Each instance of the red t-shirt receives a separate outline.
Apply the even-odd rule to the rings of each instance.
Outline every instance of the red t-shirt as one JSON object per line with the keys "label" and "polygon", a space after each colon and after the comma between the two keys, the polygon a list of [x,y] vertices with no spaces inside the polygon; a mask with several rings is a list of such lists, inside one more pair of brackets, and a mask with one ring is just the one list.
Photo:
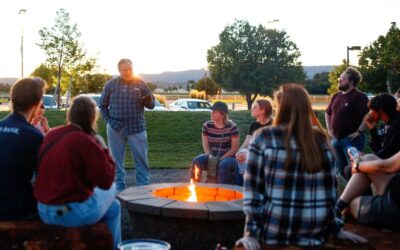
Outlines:
{"label": "red t-shirt", "polygon": [[354,89],[346,94],[339,92],[333,96],[331,101],[326,109],[326,113],[331,116],[331,126],[334,137],[338,138],[342,138],[352,133],[356,132],[360,125],[364,117],[368,111],[368,99],[366,95]]}
{"label": "red t-shirt", "polygon": [[67,125],[52,129],[47,135],[41,147],[39,156],[45,148],[55,140],[57,140],[43,155],[38,168],[38,172],[34,189],[34,195],[37,200],[45,204],[52,205],[63,204],[69,202],[78,202],[86,200],[92,194],[94,187],[98,186],[99,188],[106,189],[110,188],[114,179],[115,169],[114,163],[107,149],[103,149],[94,137],[84,132],[78,128],[72,125]]}

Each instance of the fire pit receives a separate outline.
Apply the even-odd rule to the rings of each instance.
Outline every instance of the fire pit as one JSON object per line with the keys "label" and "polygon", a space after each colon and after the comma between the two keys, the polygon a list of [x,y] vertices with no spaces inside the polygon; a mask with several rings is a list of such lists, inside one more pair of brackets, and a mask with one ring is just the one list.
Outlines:
{"label": "fire pit", "polygon": [[[186,183],[163,183],[158,184],[128,188],[119,194],[118,197],[123,205],[127,206],[131,227],[130,238],[151,238],[164,240],[170,243],[172,249],[214,249],[218,243],[228,247],[232,247],[235,241],[243,236],[244,219],[244,215],[242,211],[242,187],[230,185],[197,183],[196,186],[191,186]],[[197,201],[193,201],[193,190],[196,194]]]}

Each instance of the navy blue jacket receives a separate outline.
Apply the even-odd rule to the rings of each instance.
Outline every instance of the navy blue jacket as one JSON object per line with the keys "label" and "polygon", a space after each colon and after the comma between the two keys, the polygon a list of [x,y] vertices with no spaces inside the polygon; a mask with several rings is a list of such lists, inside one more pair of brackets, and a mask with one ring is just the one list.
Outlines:
{"label": "navy blue jacket", "polygon": [[33,196],[33,190],[31,182],[33,174],[37,164],[38,152],[44,136],[21,115],[17,113],[13,113],[0,121],[0,220],[16,220],[32,214],[36,212],[36,202]]}

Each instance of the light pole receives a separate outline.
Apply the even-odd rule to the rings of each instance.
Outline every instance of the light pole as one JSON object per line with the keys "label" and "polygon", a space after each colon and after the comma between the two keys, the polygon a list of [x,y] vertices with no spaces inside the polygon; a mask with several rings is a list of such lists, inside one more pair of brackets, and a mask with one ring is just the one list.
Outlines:
{"label": "light pole", "polygon": [[26,9],[21,9],[19,10],[19,14],[21,17],[21,45],[20,49],[21,57],[21,78],[25,77],[24,76],[24,58],[23,49],[24,31],[24,18],[26,14]]}
{"label": "light pole", "polygon": [[361,46],[347,46],[347,66],[351,65],[349,63],[349,50],[361,50]]}
{"label": "light pole", "polygon": [[208,99],[207,98],[207,88],[206,90],[207,86],[207,67],[204,68],[203,82],[204,86],[204,91],[205,93],[204,100]]}
{"label": "light pole", "polygon": [[271,29],[276,30],[276,26],[275,24],[279,22],[279,19],[275,19],[267,21],[267,26],[271,26],[270,30]]}

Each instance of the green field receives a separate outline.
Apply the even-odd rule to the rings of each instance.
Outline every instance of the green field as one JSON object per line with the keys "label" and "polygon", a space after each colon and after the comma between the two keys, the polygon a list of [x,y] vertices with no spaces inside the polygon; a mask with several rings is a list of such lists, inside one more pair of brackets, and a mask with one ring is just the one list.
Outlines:
{"label": "green field", "polygon": [[[147,123],[147,129],[149,145],[149,159],[151,168],[189,168],[193,157],[203,152],[201,141],[201,129],[204,122],[210,119],[210,113],[206,112],[145,112]],[[249,111],[233,111],[229,113],[229,118],[233,120],[238,126],[240,133],[241,144],[244,140],[252,119]],[[65,111],[46,111],[50,126],[54,127],[65,123],[65,119],[66,115]],[[99,118],[98,127],[99,133],[106,139],[105,123]],[[133,160],[128,150],[126,160],[127,168],[133,168]],[[324,124],[324,111],[316,111],[321,122]],[[0,112],[0,117],[4,117],[9,112]],[[370,151],[368,148],[366,151]]]}

